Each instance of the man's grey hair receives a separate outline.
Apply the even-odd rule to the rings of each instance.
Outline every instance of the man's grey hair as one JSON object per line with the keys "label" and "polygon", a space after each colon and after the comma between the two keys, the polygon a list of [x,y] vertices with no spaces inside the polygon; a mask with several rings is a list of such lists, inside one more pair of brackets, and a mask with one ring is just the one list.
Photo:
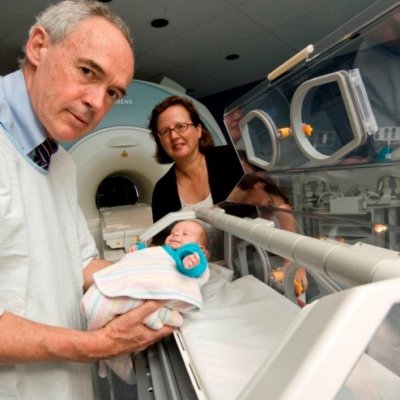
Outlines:
{"label": "man's grey hair", "polygon": [[[133,51],[133,41],[130,30],[126,23],[118,15],[111,11],[109,7],[104,4],[94,0],[65,0],[55,4],[51,5],[36,17],[36,22],[30,29],[30,34],[35,27],[40,26],[46,30],[52,43],[58,43],[63,41],[76,25],[83,21],[92,17],[101,17],[107,20],[121,31],[128,41]],[[26,54],[19,61],[21,67],[28,63]]]}

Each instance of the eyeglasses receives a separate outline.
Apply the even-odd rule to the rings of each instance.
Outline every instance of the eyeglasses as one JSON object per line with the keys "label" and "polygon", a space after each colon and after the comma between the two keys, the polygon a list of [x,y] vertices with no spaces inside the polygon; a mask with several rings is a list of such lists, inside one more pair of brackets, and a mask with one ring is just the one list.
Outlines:
{"label": "eyeglasses", "polygon": [[166,127],[157,132],[158,136],[161,138],[166,137],[170,135],[172,131],[175,131],[177,133],[183,133],[187,131],[190,126],[194,126],[194,124],[190,123],[178,123],[172,128]]}

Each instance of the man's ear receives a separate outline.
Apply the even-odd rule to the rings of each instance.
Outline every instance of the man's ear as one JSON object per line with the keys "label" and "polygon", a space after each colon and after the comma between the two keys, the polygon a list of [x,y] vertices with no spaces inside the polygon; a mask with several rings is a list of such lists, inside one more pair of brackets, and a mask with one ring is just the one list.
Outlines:
{"label": "man's ear", "polygon": [[35,26],[30,33],[30,35],[26,45],[25,50],[26,56],[30,63],[37,67],[40,62],[41,56],[44,50],[46,50],[48,46],[49,40],[48,34],[44,28],[40,26]]}

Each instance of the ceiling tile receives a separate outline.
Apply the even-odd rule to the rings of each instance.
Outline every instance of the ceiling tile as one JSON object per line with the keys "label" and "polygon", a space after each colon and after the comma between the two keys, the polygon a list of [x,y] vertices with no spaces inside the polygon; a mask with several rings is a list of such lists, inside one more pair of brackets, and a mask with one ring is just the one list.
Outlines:
{"label": "ceiling tile", "polygon": [[[370,5],[375,0],[225,0],[221,1],[209,0],[137,0],[133,1],[121,0],[114,0],[107,4],[125,19],[130,26],[135,40],[136,67],[135,78],[157,83],[165,76],[188,88],[193,88],[192,97],[202,97],[261,79],[269,72],[309,43],[315,43],[326,35],[336,29],[351,17]],[[0,75],[10,72],[18,67],[16,60],[27,37],[27,33],[36,15],[46,7],[50,0],[13,0],[3,5],[0,15]],[[150,20],[161,17],[169,19],[170,23],[165,29],[156,29],[150,26]],[[238,60],[228,62],[224,57],[235,52],[241,56]]]}
{"label": "ceiling tile", "polygon": [[190,31],[190,41],[186,35],[180,36],[171,41],[164,44],[151,52],[154,56],[171,62],[184,63],[196,58],[206,55],[241,40],[254,35],[263,29],[252,21],[252,20],[235,10],[232,10],[208,22],[195,28]]}

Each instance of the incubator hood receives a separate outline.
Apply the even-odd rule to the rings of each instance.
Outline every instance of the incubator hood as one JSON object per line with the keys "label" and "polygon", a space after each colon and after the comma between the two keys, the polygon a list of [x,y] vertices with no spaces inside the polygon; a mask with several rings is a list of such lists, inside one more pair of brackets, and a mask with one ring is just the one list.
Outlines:
{"label": "incubator hood", "polygon": [[[395,228],[399,226],[400,184],[399,172],[400,158],[400,88],[399,84],[400,66],[400,11],[398,2],[377,1],[342,27],[318,43],[308,47],[283,68],[279,69],[248,93],[226,108],[224,115],[225,125],[248,173],[258,172],[269,176],[288,194],[292,206],[296,211],[333,217],[340,217],[369,224],[380,224],[394,227],[391,234],[388,229],[381,233],[383,238],[372,243],[398,251],[400,237]],[[309,226],[307,234],[325,236],[325,227],[322,219],[317,226]],[[352,241],[352,232],[343,226],[337,237]]]}

